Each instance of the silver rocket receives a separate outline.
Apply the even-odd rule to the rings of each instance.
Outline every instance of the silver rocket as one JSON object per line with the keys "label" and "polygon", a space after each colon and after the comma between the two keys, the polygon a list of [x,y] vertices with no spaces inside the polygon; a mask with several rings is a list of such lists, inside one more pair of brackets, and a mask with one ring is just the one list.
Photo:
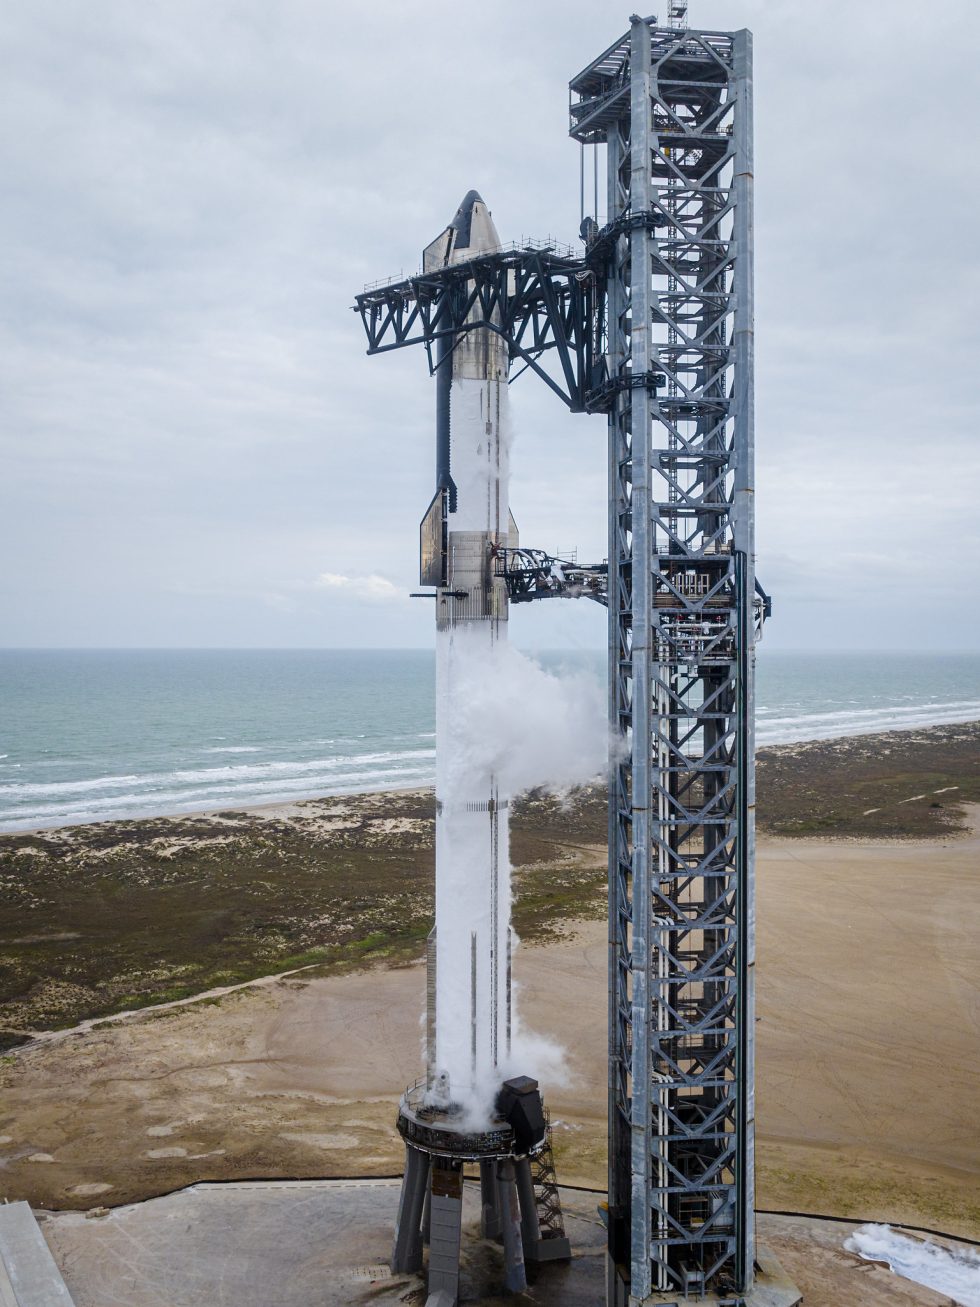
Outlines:
{"label": "silver rocket", "polygon": [[[429,1088],[436,1100],[490,1110],[510,1053],[510,938],[509,795],[474,726],[473,705],[491,681],[507,635],[508,601],[504,580],[494,574],[496,549],[518,545],[508,501],[509,471],[508,355],[505,343],[491,330],[481,327],[441,341],[437,370],[437,492],[421,526],[421,582],[436,587],[436,921],[429,949],[427,1059]],[[474,190],[464,199],[450,225],[423,252],[423,271],[460,263],[500,246],[489,209]]]}

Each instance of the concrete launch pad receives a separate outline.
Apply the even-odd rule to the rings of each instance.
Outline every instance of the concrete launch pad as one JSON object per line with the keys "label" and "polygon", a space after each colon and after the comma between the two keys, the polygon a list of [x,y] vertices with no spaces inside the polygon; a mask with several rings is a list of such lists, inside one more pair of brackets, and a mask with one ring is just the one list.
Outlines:
{"label": "concrete launch pad", "polygon": [[[304,1307],[337,1307],[352,1304],[421,1307],[426,1298],[421,1276],[392,1277],[387,1264],[401,1180],[201,1184],[168,1196],[94,1215],[74,1212],[38,1213],[40,1226],[76,1307]],[[596,1209],[601,1193],[560,1189],[573,1260],[536,1267],[534,1281],[522,1295],[500,1296],[502,1249],[479,1238],[480,1190],[476,1181],[465,1184],[461,1302],[496,1307],[522,1302],[551,1307],[593,1307],[604,1300],[604,1231]],[[841,1250],[849,1225],[811,1218],[759,1215],[759,1234],[804,1294],[806,1307],[836,1307],[848,1301],[867,1307],[895,1307],[896,1303],[941,1307],[950,1300]]]}
{"label": "concrete launch pad", "polygon": [[[40,1223],[71,1293],[75,1307],[270,1307],[331,1307],[354,1304],[420,1304],[425,1301],[424,1280],[418,1275],[393,1276],[388,1267],[401,1181],[314,1181],[200,1185],[162,1198],[118,1208],[96,1218],[80,1213],[48,1214]],[[596,1210],[598,1195],[562,1191],[563,1202],[572,1201],[565,1218],[574,1261],[541,1266],[521,1301],[572,1306],[600,1302],[604,1294],[604,1231]],[[463,1225],[468,1228],[461,1263],[461,1300],[501,1304],[515,1301],[500,1294],[503,1249],[479,1237],[480,1184],[465,1183]]]}

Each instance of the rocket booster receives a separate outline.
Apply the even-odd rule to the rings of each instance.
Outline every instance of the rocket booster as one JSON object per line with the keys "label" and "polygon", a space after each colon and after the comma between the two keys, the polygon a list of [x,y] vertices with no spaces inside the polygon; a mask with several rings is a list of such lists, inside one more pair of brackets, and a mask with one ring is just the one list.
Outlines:
{"label": "rocket booster", "polygon": [[[508,354],[501,337],[485,327],[442,339],[437,357],[437,428],[436,493],[421,526],[421,582],[436,587],[436,922],[429,950],[428,1083],[458,1102],[491,1102],[510,1049],[510,939],[509,796],[473,729],[472,705],[507,636],[508,600],[504,580],[494,574],[495,549],[516,546],[517,538],[508,503],[509,473]],[[500,246],[489,210],[475,190],[467,194],[449,226],[423,252],[423,270],[460,263]]]}

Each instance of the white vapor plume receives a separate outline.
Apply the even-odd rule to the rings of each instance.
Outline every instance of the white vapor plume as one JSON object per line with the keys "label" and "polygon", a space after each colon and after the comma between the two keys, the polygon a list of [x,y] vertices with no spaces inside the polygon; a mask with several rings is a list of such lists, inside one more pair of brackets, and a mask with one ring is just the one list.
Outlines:
{"label": "white vapor plume", "polygon": [[501,801],[536,787],[559,793],[592,780],[607,769],[608,741],[604,688],[594,676],[578,673],[555,676],[502,640],[489,640],[486,628],[459,626],[451,633],[452,675],[444,675],[437,764],[440,769],[437,792],[454,801],[445,803],[437,830],[437,864],[441,878],[437,902],[437,930],[443,949],[438,997],[439,1066],[449,1075],[456,1101],[466,1106],[468,1126],[481,1129],[491,1117],[500,1082],[515,1074],[530,1074],[546,1085],[567,1083],[565,1050],[527,1029],[519,1017],[516,986],[512,990],[509,1054],[500,1049],[491,1062],[476,1063],[470,1054],[471,998],[469,940],[491,936],[510,918],[511,894],[506,808],[500,819],[500,874],[495,902],[474,870],[486,862],[487,826],[471,815],[492,784]]}
{"label": "white vapor plume", "polygon": [[514,795],[539,787],[559,792],[587,782],[605,772],[607,766],[608,734],[604,688],[594,676],[583,673],[556,676],[506,643],[489,646],[474,640],[451,688],[450,729],[455,737],[454,763],[464,774],[476,770],[491,772],[499,778],[501,791]]}

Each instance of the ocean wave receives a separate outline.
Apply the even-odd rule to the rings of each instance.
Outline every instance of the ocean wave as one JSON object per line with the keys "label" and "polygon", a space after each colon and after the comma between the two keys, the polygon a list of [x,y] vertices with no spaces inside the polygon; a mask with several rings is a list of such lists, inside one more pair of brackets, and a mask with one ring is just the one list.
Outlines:
{"label": "ocean wave", "polygon": [[871,708],[818,711],[782,717],[767,718],[766,725],[771,726],[783,724],[804,725],[811,723],[819,724],[834,720],[859,722],[880,717],[896,718],[946,713],[950,711],[972,712],[980,716],[980,700],[959,700],[954,701],[913,704],[907,707],[896,705],[883,705]]}
{"label": "ocean wave", "polygon": [[16,782],[0,785],[0,800],[31,797],[38,798],[61,796],[67,797],[72,794],[133,789],[165,789],[176,782],[201,786],[208,786],[221,781],[257,781],[269,776],[281,776],[284,781],[292,775],[307,777],[306,784],[314,774],[342,771],[346,768],[417,761],[421,759],[435,759],[435,749],[393,751],[301,761],[281,761],[258,764],[245,764],[206,768],[177,769],[173,771],[98,777],[82,780],[38,783]]}
{"label": "ocean wave", "polygon": [[911,708],[880,709],[807,715],[768,720],[757,725],[756,740],[760,746],[811,741],[891,732],[940,725],[950,725],[980,720],[980,702],[965,702],[960,704],[927,705]]}
{"label": "ocean wave", "polygon": [[[180,811],[209,810],[213,808],[295,800],[317,796],[407,787],[414,788],[434,783],[434,768],[426,766],[352,771],[343,776],[329,775],[288,779],[281,778],[239,786],[218,784],[192,788],[162,790],[152,794],[137,792],[72,801],[68,796],[61,802],[34,805],[29,808],[15,807],[0,808],[0,831],[16,827],[64,825],[81,820],[96,821],[140,815],[152,816]],[[82,810],[88,814],[84,819],[78,815]]]}
{"label": "ocean wave", "polygon": [[[160,754],[145,761],[152,770],[92,775],[93,768],[75,780],[41,781],[48,765],[80,772],[87,762],[64,757],[57,763],[42,757],[27,764],[3,762],[5,783],[0,784],[0,831],[28,829],[292,801],[307,798],[432,785],[436,758],[433,732],[382,735],[380,728],[362,736],[338,735],[331,738],[283,740],[267,747],[230,745],[201,748],[201,754],[230,755],[226,761],[216,756],[214,765],[186,765],[163,771]],[[788,699],[758,708],[757,741],[761,747],[921,728],[980,720],[980,699],[969,697],[973,684],[960,685],[960,697],[941,702],[895,695],[892,702],[852,707],[843,699]],[[9,772],[24,765],[24,779],[15,781]],[[234,754],[265,754],[237,761]],[[318,750],[318,757],[294,756]],[[127,749],[126,763],[138,756]]]}

